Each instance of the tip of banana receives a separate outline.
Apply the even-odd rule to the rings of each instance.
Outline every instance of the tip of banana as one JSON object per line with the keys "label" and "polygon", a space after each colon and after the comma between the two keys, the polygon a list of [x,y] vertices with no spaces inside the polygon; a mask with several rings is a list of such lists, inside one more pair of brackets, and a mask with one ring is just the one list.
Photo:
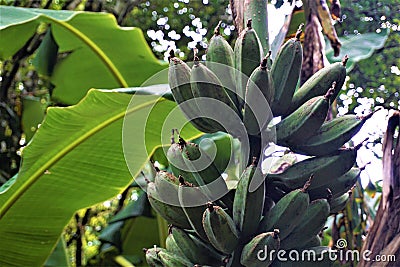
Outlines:
{"label": "tip of banana", "polygon": [[187,142],[180,136],[179,135],[178,143],[181,148],[185,147],[187,144]]}
{"label": "tip of banana", "polygon": [[345,67],[349,58],[348,55],[345,55],[343,59],[342,60],[343,67],[344,65]]}
{"label": "tip of banana", "polygon": [[363,146],[365,142],[367,142],[369,139],[369,137],[366,138],[354,147],[353,149],[357,151],[358,150]]}
{"label": "tip of banana", "polygon": [[295,37],[296,40],[300,40],[300,38],[302,31],[303,26],[304,28],[304,23],[301,23],[298,28],[296,32]]}
{"label": "tip of banana", "polygon": [[246,22],[246,24],[247,28],[251,29],[252,27],[252,19],[248,19]]}
{"label": "tip of banana", "polygon": [[194,66],[198,66],[200,62],[199,62],[200,60],[198,56],[198,50],[199,49],[195,48],[193,50],[194,56],[194,60],[193,58],[194,62]]}
{"label": "tip of banana", "polygon": [[219,21],[215,29],[214,30],[214,35],[220,35],[220,30],[222,22],[223,21]]}
{"label": "tip of banana", "polygon": [[272,52],[270,50],[267,55],[263,58],[260,64],[261,69],[265,70],[266,69],[267,69],[268,64],[268,60]]}
{"label": "tip of banana", "polygon": [[258,161],[257,157],[253,157],[252,159],[251,166],[256,166],[258,162]]}
{"label": "tip of banana", "polygon": [[276,239],[278,238],[280,233],[279,229],[274,229],[273,232],[273,238]]}
{"label": "tip of banana", "polygon": [[170,62],[172,58],[176,57],[175,56],[175,52],[172,48],[169,52],[168,62],[169,61]]}
{"label": "tip of banana", "polygon": [[384,108],[381,106],[379,106],[374,109],[376,110],[374,110],[368,114],[364,116],[362,116],[359,118],[363,120],[367,120],[369,119],[378,111],[382,110]]}
{"label": "tip of banana", "polygon": [[324,99],[327,99],[331,97],[333,95],[334,95],[335,90],[336,86],[336,81],[334,81],[331,86],[331,87],[327,92],[324,97],[326,98]]}
{"label": "tip of banana", "polygon": [[184,178],[180,175],[179,174],[178,181],[179,179],[180,186],[185,186],[186,184]]}
{"label": "tip of banana", "polygon": [[314,178],[314,174],[313,173],[304,185],[302,189],[300,189],[304,192],[308,192],[307,191],[311,184],[312,179]]}
{"label": "tip of banana", "polygon": [[332,198],[333,200],[333,195],[330,189],[329,188],[325,189],[327,190],[327,198],[328,202],[331,202]]}
{"label": "tip of banana", "polygon": [[360,171],[364,171],[366,169],[366,165],[367,166],[373,162],[370,161],[368,162],[364,165],[361,167],[360,166]]}

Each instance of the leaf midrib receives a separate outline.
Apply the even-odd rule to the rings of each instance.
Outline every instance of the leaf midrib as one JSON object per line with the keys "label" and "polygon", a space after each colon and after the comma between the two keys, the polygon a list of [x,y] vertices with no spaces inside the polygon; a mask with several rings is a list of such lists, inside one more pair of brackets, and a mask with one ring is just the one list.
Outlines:
{"label": "leaf midrib", "polygon": [[115,79],[121,87],[127,88],[129,86],[128,85],[124,78],[117,68],[106,54],[89,38],[83,33],[68,23],[63,21],[58,20],[44,14],[40,14],[50,21],[66,29],[70,32],[72,33],[89,47],[99,58],[104,64],[114,77]]}
{"label": "leaf midrib", "polygon": [[78,138],[68,145],[57,154],[45,164],[35,172],[33,174],[25,183],[20,186],[16,192],[10,196],[5,203],[0,209],[0,220],[5,216],[8,211],[17,200],[42,176],[44,172],[54,165],[66,155],[76,147],[99,131],[103,129],[109,125],[120,119],[126,115],[158,102],[166,101],[166,98],[161,98],[154,101],[154,100],[146,102],[127,110],[124,110],[101,123],[97,125],[93,128]]}

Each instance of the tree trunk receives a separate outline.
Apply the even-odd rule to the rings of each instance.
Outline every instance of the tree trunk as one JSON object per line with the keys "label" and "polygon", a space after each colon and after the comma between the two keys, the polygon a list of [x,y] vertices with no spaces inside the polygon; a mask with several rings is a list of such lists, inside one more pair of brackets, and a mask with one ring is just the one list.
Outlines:
{"label": "tree trunk", "polygon": [[[367,257],[371,260],[369,261],[360,256],[360,261],[359,266],[398,266],[400,259],[400,136],[395,137],[396,128],[400,127],[400,111],[395,111],[389,119],[387,130],[384,137],[383,146],[383,191],[382,198],[376,216],[375,220],[371,227],[364,243],[361,256],[370,250],[370,255]],[[390,254],[396,256],[392,261],[378,262],[373,261],[377,255],[388,258]]]}

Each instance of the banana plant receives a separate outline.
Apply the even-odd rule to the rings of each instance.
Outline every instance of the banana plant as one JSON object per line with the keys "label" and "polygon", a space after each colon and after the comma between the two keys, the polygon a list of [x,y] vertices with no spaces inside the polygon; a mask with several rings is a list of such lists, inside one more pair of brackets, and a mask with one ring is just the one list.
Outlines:
{"label": "banana plant", "polygon": [[[93,87],[111,89],[117,87],[140,86],[147,78],[167,67],[155,59],[150,50],[145,44],[140,29],[120,29],[108,15],[79,12],[22,9],[1,6],[0,11],[7,16],[1,22],[2,39],[7,43],[12,41],[16,45],[0,47],[0,57],[4,59],[16,53],[35,32],[38,25],[43,22],[49,25],[35,62],[36,67],[56,85],[51,96],[55,102],[74,105],[66,108],[52,107],[47,109],[45,119],[27,147],[23,151],[23,161],[19,174],[0,188],[0,234],[8,242],[2,242],[0,263],[6,265],[40,265],[44,263],[55,246],[62,230],[75,211],[115,196],[129,185],[152,155],[161,147],[170,143],[169,136],[170,129],[186,123],[193,115],[177,108],[170,95],[156,86],[150,86],[147,91],[140,88],[111,90],[88,90]],[[201,222],[190,219],[191,209],[184,209],[183,213],[193,230],[188,237],[197,246],[183,250],[177,255],[167,249],[156,248],[145,252],[148,262],[172,262],[191,263],[186,254],[191,250],[197,251],[200,246],[220,257],[221,263],[236,266],[247,263],[254,254],[251,250],[254,244],[262,245],[277,244],[290,241],[291,231],[300,220],[293,220],[289,226],[271,222],[266,215],[273,201],[282,208],[293,191],[276,182],[271,189],[255,191],[258,197],[262,194],[262,207],[250,210],[247,205],[239,205],[238,201],[248,202],[255,194],[248,194],[243,198],[234,196],[249,188],[238,190],[235,185],[227,187],[226,195],[206,207],[210,217],[203,233]],[[255,121],[262,129],[244,137],[250,139],[250,156],[242,156],[240,164],[248,168],[240,175],[242,181],[253,178],[258,187],[264,189],[263,178],[254,179],[247,169],[262,161],[261,152],[264,145],[259,136],[269,131],[268,124],[277,113],[275,108],[267,116],[248,107],[259,106],[257,101],[272,92],[247,95],[248,79],[235,85],[242,85],[240,94],[245,108],[256,117],[256,121],[247,119],[232,99],[232,91],[226,91],[225,84],[218,81],[221,77],[215,76],[212,88],[207,85],[208,95],[203,95],[204,81],[192,92],[194,98],[203,97],[214,98],[231,108],[246,130],[253,129]],[[266,20],[252,20],[258,53],[258,61],[247,74],[251,77],[255,67],[275,69],[278,61],[271,62],[266,56],[269,43]],[[202,116],[214,114],[212,110],[200,109],[200,125],[195,123],[182,128],[178,147],[184,151],[193,147],[189,141],[207,132],[213,132],[218,125],[210,121],[203,121]],[[304,193],[312,189],[313,179],[318,180],[335,167],[326,168],[326,164],[315,164],[313,160],[304,160],[293,165],[294,169],[307,171],[302,177],[302,188],[293,189]],[[211,218],[215,217],[221,221],[230,221],[228,216],[233,216],[239,241],[231,256],[224,242],[233,239],[217,237]],[[313,120],[315,116],[310,115],[302,121],[297,121],[291,111],[283,121],[303,134],[312,125],[312,137],[318,134],[323,122]],[[260,10],[262,18],[267,18],[266,7],[267,1],[246,1],[245,15],[238,16],[244,19],[251,18]],[[260,232],[252,226],[249,234],[243,235],[243,225],[238,227],[238,220],[255,215],[265,225],[272,226]],[[246,50],[235,49],[236,61],[242,61],[244,55],[252,55],[239,40],[238,47]],[[293,134],[292,138],[287,138],[288,147],[303,144],[305,137]],[[293,213],[285,208],[277,209],[277,221],[292,217]],[[212,72],[206,69],[211,65],[198,62],[194,66],[203,70],[202,75],[208,79]],[[298,106],[298,113],[312,114],[314,109],[312,104]],[[306,236],[308,248],[321,244],[317,236]],[[193,187],[178,176],[175,182],[179,189]],[[162,125],[173,110],[179,110],[172,124]],[[326,195],[331,209],[333,204],[341,196],[332,193]],[[336,127],[331,132],[333,138],[341,137],[344,130]],[[167,83],[167,76],[165,71],[158,76],[158,83]],[[332,155],[316,157],[326,163],[332,159]],[[304,210],[308,211],[308,202],[300,201],[298,205]],[[185,152],[181,156],[192,164],[193,159]],[[15,233],[30,233],[33,228],[37,234],[20,236]],[[231,214],[233,207],[245,207],[235,212],[236,216]],[[324,89],[328,92],[333,84],[326,82]],[[264,83],[249,79],[260,88]],[[171,90],[175,100],[182,96]],[[299,76],[294,75],[291,79],[295,85]],[[196,175],[198,184],[202,182],[202,176]],[[90,59],[91,64],[85,65],[85,59]],[[16,39],[14,33],[16,29],[20,33]],[[307,89],[313,91],[315,86],[309,85]],[[283,228],[281,238],[277,228]],[[329,74],[316,74],[318,78]],[[220,212],[222,205],[227,213]],[[300,62],[292,60],[291,66]],[[126,133],[124,125],[130,125]],[[258,165],[256,173],[262,172]],[[231,233],[235,232],[231,222]],[[120,57],[120,52],[128,56]],[[190,84],[198,82],[195,78]],[[88,186],[92,190],[86,193]],[[182,202],[182,195],[177,199]],[[16,256],[23,253],[23,258]]]}
{"label": "banana plant", "polygon": [[[196,58],[192,68],[171,54],[169,73],[169,82],[173,96],[188,119],[196,118],[192,125],[200,131],[212,133],[219,130],[230,134],[241,142],[240,165],[246,168],[239,170],[240,178],[230,197],[227,190],[223,197],[214,191],[225,191],[226,185],[212,159],[205,170],[194,167],[203,154],[198,146],[181,138],[167,150],[167,161],[176,167],[168,174],[159,169],[154,182],[148,183],[148,197],[152,206],[173,228],[166,239],[166,248],[156,247],[145,250],[148,264],[156,266],[173,266],[178,263],[183,266],[201,265],[216,266],[280,266],[284,263],[274,254],[278,249],[290,254],[295,249],[298,253],[312,251],[320,257],[331,248],[322,245],[321,235],[328,217],[346,208],[350,191],[357,182],[362,170],[355,166],[358,151],[363,143],[350,147],[343,147],[361,128],[373,113],[364,118],[348,115],[325,123],[330,106],[334,103],[345,80],[347,56],[340,62],[325,67],[306,78],[304,84],[296,91],[303,60],[309,60],[299,42],[301,29],[278,50],[275,60],[270,61],[270,53],[265,54],[265,31],[268,27],[266,19],[252,19],[257,17],[266,18],[266,1],[232,1],[235,18],[241,30],[235,44],[230,47],[223,42],[210,42],[211,49],[207,51],[205,65]],[[277,173],[272,173],[268,167],[263,168],[265,150],[275,150],[269,146],[272,142],[306,157]],[[318,260],[302,259],[295,264],[305,264],[309,261],[322,266],[334,266],[332,259],[322,257]],[[313,1],[309,1],[313,7],[306,11],[314,15],[315,21],[320,6]],[[332,38],[338,55],[340,45],[332,29],[326,33]],[[204,246],[216,257],[204,258]],[[212,105],[214,100],[229,111]],[[297,149],[305,144],[316,149]],[[233,66],[226,66],[232,56],[235,62]],[[227,75],[229,67],[233,69],[234,77]],[[220,71],[224,67],[212,66],[219,63],[225,66],[226,71]],[[207,107],[203,102],[203,98],[207,98]],[[246,134],[242,134],[240,126],[244,128]],[[270,123],[274,116],[278,121]],[[183,107],[187,100],[189,105]],[[215,31],[218,36],[218,26]],[[264,258],[259,257],[264,252]]]}

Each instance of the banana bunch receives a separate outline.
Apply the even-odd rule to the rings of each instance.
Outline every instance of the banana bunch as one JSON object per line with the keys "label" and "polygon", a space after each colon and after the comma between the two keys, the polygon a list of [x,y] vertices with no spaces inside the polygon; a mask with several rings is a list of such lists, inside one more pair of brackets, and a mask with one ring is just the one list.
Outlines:
{"label": "banana bunch", "polygon": [[235,137],[239,137],[245,128],[250,135],[259,135],[262,130],[266,128],[273,116],[265,116],[265,107],[271,104],[274,98],[275,90],[271,71],[268,66],[270,61],[269,55],[263,55],[261,44],[256,32],[252,27],[251,19],[249,19],[246,27],[237,39],[233,49],[220,33],[220,22],[216,28],[207,48],[206,61],[201,63],[195,52],[194,63],[192,68],[174,55],[171,50],[169,73],[169,84],[173,95],[180,108],[193,125],[199,130],[206,133],[214,133],[218,131],[223,131],[231,134]]}
{"label": "banana bunch", "polygon": [[[193,126],[204,133],[226,132],[243,142],[241,128],[251,140],[260,140],[263,133],[276,129],[276,144],[308,157],[277,173],[263,173],[260,168],[262,155],[251,154],[249,158],[241,157],[245,168],[240,175],[236,188],[229,191],[223,176],[224,170],[199,146],[181,138],[175,143],[174,139],[166,154],[169,165],[167,170],[158,170],[153,181],[148,181],[147,190],[148,199],[154,210],[171,225],[165,248],[156,247],[145,250],[147,263],[151,266],[231,266],[235,267],[319,265],[331,266],[332,262],[324,257],[322,261],[304,262],[282,262],[276,257],[278,250],[302,252],[306,250],[322,257],[328,248],[321,245],[321,238],[327,218],[343,209],[350,198],[351,192],[363,169],[355,167],[357,152],[361,144],[354,147],[344,147],[374,113],[362,117],[348,114],[326,121],[327,116],[345,81],[347,56],[342,61],[324,67],[298,88],[299,79],[303,58],[302,46],[300,41],[301,25],[294,37],[283,44],[273,61],[269,53],[265,54],[250,19],[232,47],[220,33],[220,22],[216,28],[208,46],[205,62],[201,62],[195,51],[194,63],[191,67],[170,53],[169,82],[174,99]],[[273,116],[280,122],[271,124]],[[261,146],[252,150],[264,151]]]}

